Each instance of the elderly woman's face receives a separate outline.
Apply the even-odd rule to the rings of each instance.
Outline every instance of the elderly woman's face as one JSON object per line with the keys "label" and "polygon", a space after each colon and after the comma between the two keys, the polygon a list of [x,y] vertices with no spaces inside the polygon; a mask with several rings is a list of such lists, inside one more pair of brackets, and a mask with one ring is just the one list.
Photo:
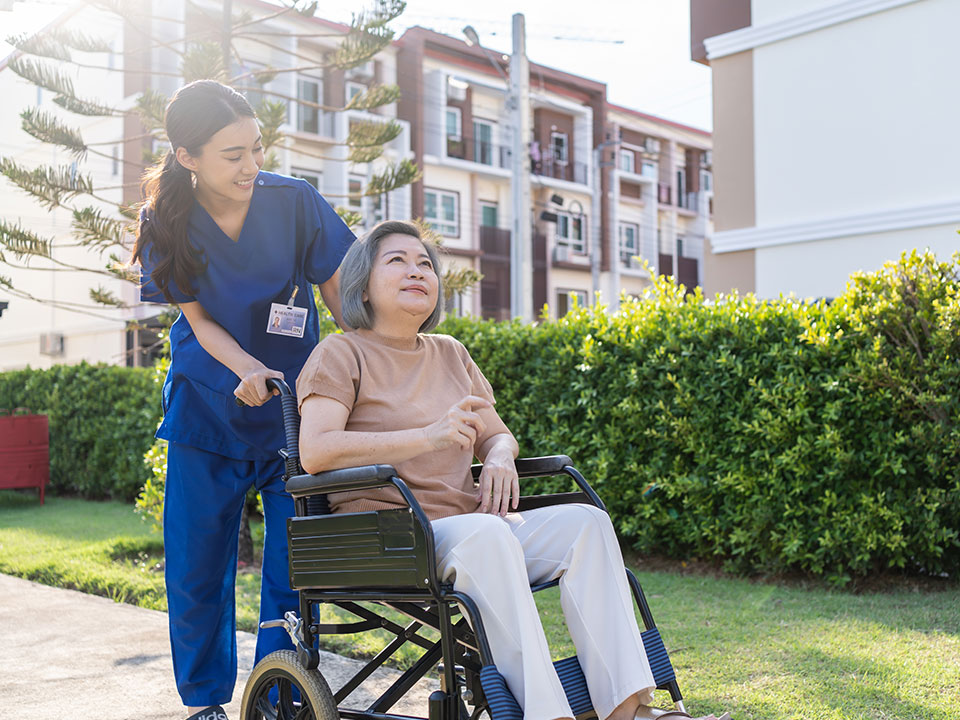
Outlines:
{"label": "elderly woman's face", "polygon": [[369,301],[375,318],[386,320],[396,312],[426,319],[436,307],[439,281],[432,262],[421,241],[409,235],[396,233],[385,237],[381,240],[363,299]]}

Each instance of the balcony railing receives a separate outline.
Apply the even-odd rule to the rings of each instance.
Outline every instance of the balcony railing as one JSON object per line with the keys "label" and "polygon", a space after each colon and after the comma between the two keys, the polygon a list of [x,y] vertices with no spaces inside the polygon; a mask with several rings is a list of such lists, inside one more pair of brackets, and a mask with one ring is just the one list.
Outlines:
{"label": "balcony railing", "polygon": [[679,194],[679,198],[678,207],[687,210],[694,212],[698,212],[699,206],[699,192],[688,192],[684,194]]}
{"label": "balcony railing", "polygon": [[446,157],[465,160],[488,166],[502,168],[510,168],[511,151],[509,147],[488,142],[464,136],[458,138],[451,136],[446,136]]}
{"label": "balcony railing", "polygon": [[588,184],[588,168],[585,163],[575,162],[562,163],[553,158],[547,157],[540,160],[531,160],[532,174],[582,184]]}

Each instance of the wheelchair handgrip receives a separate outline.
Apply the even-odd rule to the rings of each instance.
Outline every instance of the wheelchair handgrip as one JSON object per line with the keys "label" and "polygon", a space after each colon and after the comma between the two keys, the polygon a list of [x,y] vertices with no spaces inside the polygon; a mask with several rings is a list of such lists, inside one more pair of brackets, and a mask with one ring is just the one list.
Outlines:
{"label": "wheelchair handgrip", "polygon": [[[277,390],[281,398],[286,397],[292,397],[295,399],[294,393],[283,379],[275,378],[267,378],[265,382],[266,388],[269,390]],[[239,407],[245,407],[246,405],[241,398],[235,396],[235,404]]]}
{"label": "wheelchair handgrip", "polygon": [[346,491],[371,489],[391,485],[399,488],[396,470],[392,466],[379,464],[331,470],[311,475],[305,474],[290,478],[286,484],[286,491],[296,498],[316,494],[325,494]]}

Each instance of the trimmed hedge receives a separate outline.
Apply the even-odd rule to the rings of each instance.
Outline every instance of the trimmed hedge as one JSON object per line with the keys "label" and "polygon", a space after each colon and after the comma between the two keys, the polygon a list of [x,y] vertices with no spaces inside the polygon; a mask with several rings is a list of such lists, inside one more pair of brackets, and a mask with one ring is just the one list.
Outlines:
{"label": "trimmed hedge", "polygon": [[[709,301],[698,293],[687,296],[662,279],[648,299],[626,301],[615,316],[582,309],[535,327],[450,318],[439,329],[461,339],[496,389],[499,412],[517,436],[523,455],[568,453],[602,495],[621,534],[637,549],[676,556],[723,559],[731,569],[756,572],[803,571],[837,584],[882,568],[955,576],[960,568],[960,287],[957,264],[939,263],[932,255],[912,253],[874,273],[853,275],[845,294],[830,304],[731,296]],[[559,480],[537,481],[542,489],[555,488]],[[661,492],[647,498],[643,492],[654,484]]]}
{"label": "trimmed hedge", "polygon": [[0,408],[28,407],[34,412],[49,415],[51,476],[48,488],[51,492],[77,494],[87,498],[133,500],[150,474],[144,463],[144,455],[153,443],[153,436],[161,416],[159,389],[151,369],[82,364],[62,365],[43,370],[29,369],[0,373]]}

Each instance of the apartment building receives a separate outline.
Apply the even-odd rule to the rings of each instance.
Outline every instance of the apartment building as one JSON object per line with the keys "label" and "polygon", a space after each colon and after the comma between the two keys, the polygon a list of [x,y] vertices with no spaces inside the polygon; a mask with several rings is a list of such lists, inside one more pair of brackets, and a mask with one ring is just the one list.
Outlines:
{"label": "apartment building", "polygon": [[613,209],[607,231],[616,234],[618,255],[610,270],[610,286],[635,295],[645,287],[649,276],[644,264],[654,269],[657,274],[675,276],[677,280],[691,290],[702,283],[703,246],[712,233],[712,208],[713,186],[711,164],[711,136],[708,132],[631,109],[610,104],[607,113],[610,135],[618,141],[608,152],[609,162],[615,165],[610,204]]}
{"label": "apartment building", "polygon": [[960,162],[960,145],[955,141],[960,95],[945,89],[955,87],[954,33],[960,22],[960,4],[952,0],[728,0],[691,0],[691,52],[693,59],[711,65],[713,81],[716,200],[716,232],[705,248],[704,290],[711,294],[736,288],[766,297],[792,292],[802,297],[834,297],[841,293],[851,272],[873,270],[913,248],[931,248],[943,260],[960,249],[960,181],[955,170]]}
{"label": "apartment building", "polygon": [[[597,290],[603,302],[614,306],[621,292],[639,294],[650,282],[642,260],[666,275],[679,266],[680,280],[692,288],[698,284],[704,239],[711,232],[710,213],[712,190],[709,133],[607,103],[605,84],[531,62],[529,75],[532,132],[525,144],[530,156],[531,206],[522,211],[532,226],[533,264],[531,283],[536,314],[547,304],[551,318],[564,315],[573,304],[590,305]],[[460,40],[416,26],[399,38],[400,115],[413,129],[411,148],[424,176],[412,192],[413,215],[423,218],[442,234],[450,265],[475,269],[483,275],[480,287],[456,299],[456,311],[504,320],[510,317],[511,176],[511,118],[507,108],[508,58]]]}

